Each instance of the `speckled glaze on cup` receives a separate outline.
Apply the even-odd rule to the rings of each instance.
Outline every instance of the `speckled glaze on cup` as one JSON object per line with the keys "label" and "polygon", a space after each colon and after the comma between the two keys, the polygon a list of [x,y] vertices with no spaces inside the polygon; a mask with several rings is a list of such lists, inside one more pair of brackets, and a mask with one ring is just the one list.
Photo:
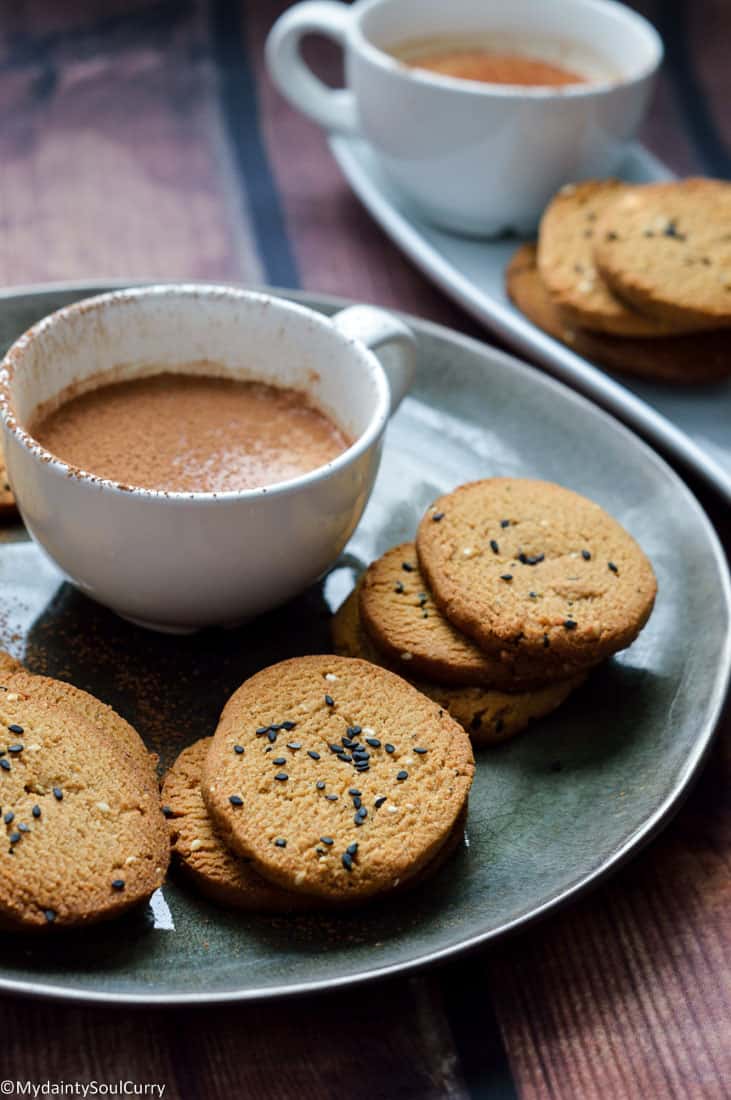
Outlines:
{"label": "speckled glaze on cup", "polygon": [[[4,425],[7,468],[22,517],[33,538],[83,591],[129,619],[160,630],[189,631],[208,625],[237,623],[280,604],[313,582],[336,559],[360,519],[378,471],[384,428],[413,380],[415,343],[407,327],[386,312],[367,307],[351,307],[329,320],[301,306],[269,295],[222,286],[152,286],[108,294],[67,306],[36,324],[11,346],[0,370],[0,409]],[[216,365],[222,376],[256,379],[304,390],[344,431],[353,444],[329,463],[297,478],[264,488],[224,493],[181,493],[127,487],[70,467],[44,449],[26,429],[35,408],[70,386],[111,370],[118,381],[164,370],[189,370],[202,360]],[[386,369],[370,349],[382,348]]]}

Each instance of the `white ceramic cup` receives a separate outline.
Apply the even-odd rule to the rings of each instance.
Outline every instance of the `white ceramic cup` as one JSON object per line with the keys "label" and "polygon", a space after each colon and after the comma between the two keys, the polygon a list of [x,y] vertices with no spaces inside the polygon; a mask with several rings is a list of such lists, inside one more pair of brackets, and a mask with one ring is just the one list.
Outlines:
{"label": "white ceramic cup", "polygon": [[[415,364],[415,341],[409,329],[392,315],[365,305],[349,308],[329,319],[307,308],[269,295],[225,287],[177,285],[148,287],[101,295],[64,308],[36,324],[11,347],[0,369],[0,403],[9,476],[26,528],[64,573],[87,594],[133,621],[158,629],[183,632],[214,624],[235,624],[284,602],[320,576],[337,558],[361,517],[377,472],[386,424],[412,382]],[[45,450],[26,430],[35,409],[73,383],[93,389],[100,372],[112,370],[117,381],[166,370],[178,371],[205,360],[217,365],[216,372],[226,377],[251,378],[303,390],[354,442],[329,464],[286,482],[248,491],[216,493],[181,493],[123,488],[90,472],[76,472]]]}
{"label": "white ceramic cup", "polygon": [[[450,229],[472,235],[493,235],[507,230],[532,231],[551,196],[565,182],[610,175],[617,168],[644,115],[662,54],[662,42],[648,21],[614,0],[359,0],[351,6],[327,0],[311,0],[288,9],[273,26],[267,42],[267,62],[274,82],[291,103],[330,131],[363,136],[373,147],[387,176],[423,218]],[[559,64],[588,77],[588,82],[561,87],[521,87],[462,80],[410,68],[383,51],[405,41],[441,39],[483,41],[502,52],[521,53]],[[346,89],[332,90],[320,81],[301,58],[301,38],[313,32],[334,38],[345,50]]]}

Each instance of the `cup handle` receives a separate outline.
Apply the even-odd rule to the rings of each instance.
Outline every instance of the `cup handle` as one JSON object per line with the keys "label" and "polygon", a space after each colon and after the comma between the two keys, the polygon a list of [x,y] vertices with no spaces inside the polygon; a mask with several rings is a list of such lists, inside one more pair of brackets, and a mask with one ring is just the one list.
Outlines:
{"label": "cup handle", "polygon": [[302,57],[300,49],[301,40],[306,34],[317,33],[331,38],[344,47],[352,14],[348,5],[332,0],[310,0],[288,9],[273,25],[266,42],[266,58],[270,74],[276,86],[294,107],[307,114],[326,129],[349,133],[357,133],[357,114],[353,93],[346,89],[331,89],[315,76]]}
{"label": "cup handle", "polygon": [[411,386],[416,371],[416,339],[411,329],[389,312],[371,306],[353,306],[340,311],[331,318],[333,325],[348,338],[359,341],[371,350],[377,352],[389,384],[391,395],[389,415],[393,415]]}

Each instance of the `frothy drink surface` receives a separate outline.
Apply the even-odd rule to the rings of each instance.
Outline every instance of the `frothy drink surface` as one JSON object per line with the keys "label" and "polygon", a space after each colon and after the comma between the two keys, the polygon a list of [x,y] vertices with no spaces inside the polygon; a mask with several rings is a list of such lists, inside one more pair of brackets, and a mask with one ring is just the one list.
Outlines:
{"label": "frothy drink surface", "polygon": [[273,484],[304,474],[333,460],[349,446],[349,440],[330,418],[317,409],[302,392],[258,382],[179,373],[161,373],[146,378],[103,384],[86,393],[69,397],[48,413],[40,410],[29,430],[46,449],[73,467],[130,486],[167,491],[200,492],[239,491]]}

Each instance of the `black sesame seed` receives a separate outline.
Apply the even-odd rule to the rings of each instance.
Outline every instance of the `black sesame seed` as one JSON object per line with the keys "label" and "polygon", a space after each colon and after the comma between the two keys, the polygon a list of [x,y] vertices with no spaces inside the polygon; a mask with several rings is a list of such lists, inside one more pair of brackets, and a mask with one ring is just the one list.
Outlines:
{"label": "black sesame seed", "polygon": [[324,699],[325,703],[328,707],[334,707],[334,700],[331,695],[325,693]]}
{"label": "black sesame seed", "polygon": [[287,742],[287,748],[293,751],[297,751],[302,747],[300,742]]}
{"label": "black sesame seed", "polygon": [[577,622],[571,619],[565,619],[563,626],[568,630],[573,630],[578,626]]}
{"label": "black sesame seed", "polygon": [[319,760],[320,758],[320,754],[314,750],[308,750],[308,751],[307,755],[314,760]]}
{"label": "black sesame seed", "polygon": [[343,746],[335,743],[329,743],[329,748],[331,752],[338,755],[344,752]]}
{"label": "black sesame seed", "polygon": [[370,759],[370,754],[366,749],[358,750],[353,749],[352,756],[354,761],[359,762],[366,761]]}
{"label": "black sesame seed", "polygon": [[402,562],[402,569],[407,572],[413,572],[415,568],[413,564],[406,562]]}
{"label": "black sesame seed", "polygon": [[397,581],[394,587],[394,591],[398,594],[403,594],[405,590],[402,581]]}
{"label": "black sesame seed", "polygon": [[532,599],[536,599],[538,594],[534,591],[530,591],[528,596]]}
{"label": "black sesame seed", "polygon": [[362,802],[360,797],[354,795],[353,800],[353,805],[356,810],[360,810],[362,806]]}
{"label": "black sesame seed", "polygon": [[333,838],[329,836],[321,836],[319,841],[327,846],[332,846],[334,842]]}
{"label": "black sesame seed", "polygon": [[355,736],[359,735],[362,731],[362,727],[359,725],[353,725],[348,727],[347,731],[346,731],[349,736]]}
{"label": "black sesame seed", "polygon": [[282,782],[288,781],[288,774],[284,772],[280,772],[275,775],[275,780]]}
{"label": "black sesame seed", "polygon": [[277,765],[281,765],[286,763],[286,758],[281,756],[280,757],[274,758],[272,762],[273,764]]}
{"label": "black sesame seed", "polygon": [[408,778],[408,771],[402,770],[397,773],[396,778],[399,781],[403,781]]}
{"label": "black sesame seed", "polygon": [[432,522],[440,522],[444,517],[444,512],[434,512],[432,515]]}
{"label": "black sesame seed", "polygon": [[535,555],[527,555],[521,552],[518,557],[520,562],[525,565],[534,566],[545,559],[545,555],[542,553]]}
{"label": "black sesame seed", "polygon": [[41,817],[41,809],[40,805],[36,804],[32,807],[32,816],[37,819]]}
{"label": "black sesame seed", "polygon": [[339,796],[337,794],[331,793],[325,796],[326,800],[330,801],[334,801],[338,800]]}
{"label": "black sesame seed", "polygon": [[6,771],[10,771],[11,767],[10,763],[7,759],[3,758],[0,761],[0,768]]}
{"label": "black sesame seed", "polygon": [[[165,818],[169,818],[173,817],[173,812],[172,808],[168,805],[164,805],[162,808],[162,813]],[[62,793],[60,799],[58,795],[56,795],[58,800],[62,800]],[[54,796],[55,794],[55,789],[54,790]]]}
{"label": "black sesame seed", "polygon": [[53,923],[56,919],[57,913],[52,909],[45,909],[44,914],[45,918],[48,923]]}
{"label": "black sesame seed", "polygon": [[230,795],[229,800],[230,804],[234,806],[239,807],[243,805],[243,798],[238,795]]}
{"label": "black sesame seed", "polygon": [[346,736],[340,739],[342,744],[345,748],[351,749],[358,743],[356,742]]}
{"label": "black sesame seed", "polygon": [[360,773],[365,772],[369,770],[369,762],[357,762],[354,766],[356,771]]}
{"label": "black sesame seed", "polygon": [[275,846],[280,848],[284,848],[287,846],[287,842],[285,838],[276,838],[274,842]]}
{"label": "black sesame seed", "polygon": [[240,755],[244,754],[245,750],[243,746],[237,744],[233,746],[233,750],[235,754]]}
{"label": "black sesame seed", "polygon": [[114,890],[120,891],[124,889],[125,885],[125,881],[121,879],[116,879],[112,881],[111,885]]}
{"label": "black sesame seed", "polygon": [[378,738],[372,737],[366,737],[366,744],[373,748],[377,748],[381,747],[381,742]]}
{"label": "black sesame seed", "polygon": [[380,808],[387,800],[387,796],[379,796],[374,800],[374,805],[376,809]]}
{"label": "black sesame seed", "polygon": [[500,525],[502,528],[506,528],[510,525],[510,521],[508,519],[504,519],[500,521]]}
{"label": "black sesame seed", "polygon": [[8,752],[14,754],[18,754],[22,752],[24,748],[23,744],[16,743],[8,746]]}
{"label": "black sesame seed", "polygon": [[15,815],[12,811],[8,811],[4,816],[3,820],[7,824],[11,824],[14,819]]}
{"label": "black sesame seed", "polygon": [[343,866],[346,871],[351,872],[352,870],[352,858],[346,851],[341,857],[341,861]]}
{"label": "black sesame seed", "polygon": [[277,730],[271,729],[267,732],[267,736],[270,743],[275,743],[277,739]]}
{"label": "black sesame seed", "polygon": [[499,554],[499,543],[494,539],[490,539],[490,546],[492,550],[495,554]]}
{"label": "black sesame seed", "polygon": [[386,752],[390,754],[394,753],[395,751],[395,746],[387,742],[384,746]]}
{"label": "black sesame seed", "polygon": [[326,855],[326,850],[319,847],[318,846],[315,850],[317,855],[321,857],[325,855]]}
{"label": "black sesame seed", "polygon": [[414,747],[413,751],[417,754],[426,754],[428,750],[426,748],[422,747]]}
{"label": "black sesame seed", "polygon": [[24,734],[24,728],[17,724],[12,724],[7,727],[9,731],[15,734]]}
{"label": "black sesame seed", "polygon": [[619,572],[618,568],[616,564],[610,561],[607,564],[609,570],[616,574]]}
{"label": "black sesame seed", "polygon": [[15,844],[19,842],[21,838],[21,832],[14,832],[10,834],[9,839],[10,844]]}
{"label": "black sesame seed", "polygon": [[257,736],[261,736],[269,732],[269,727],[258,727],[255,732]]}
{"label": "black sesame seed", "polygon": [[346,849],[346,854],[353,857],[357,854],[358,850],[358,842],[352,842]]}
{"label": "black sesame seed", "polygon": [[581,553],[582,553],[582,558],[586,561],[592,560],[591,559],[591,554],[588,550],[584,549]]}
{"label": "black sesame seed", "polygon": [[31,831],[28,825],[24,823],[19,823],[18,828],[21,833],[28,833]]}
{"label": "black sesame seed", "polygon": [[361,796],[362,792],[358,789],[353,787],[348,790],[348,793],[352,796]]}
{"label": "black sesame seed", "polygon": [[296,723],[291,720],[286,720],[281,723],[281,728],[286,731],[290,731],[296,727]]}
{"label": "black sesame seed", "polygon": [[511,574],[503,574],[499,577],[504,581],[509,582],[513,580],[513,575]]}
{"label": "black sesame seed", "polygon": [[338,758],[343,762],[352,762],[352,756],[346,752],[342,752]]}

